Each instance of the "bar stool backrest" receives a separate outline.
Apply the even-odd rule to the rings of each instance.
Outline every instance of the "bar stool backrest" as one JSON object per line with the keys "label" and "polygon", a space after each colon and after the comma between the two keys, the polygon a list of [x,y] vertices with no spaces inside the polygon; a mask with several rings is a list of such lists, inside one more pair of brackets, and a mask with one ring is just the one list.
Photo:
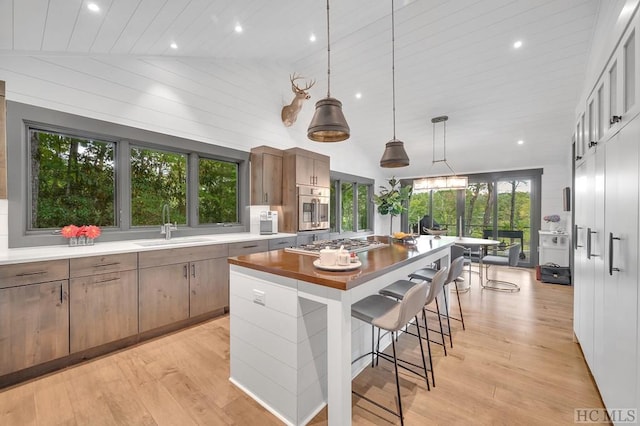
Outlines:
{"label": "bar stool backrest", "polygon": [[445,282],[448,277],[448,268],[446,267],[439,270],[434,276],[431,282],[426,296],[426,300],[423,304],[427,305],[431,303],[443,289]]}
{"label": "bar stool backrest", "polygon": [[450,283],[460,277],[463,271],[464,267],[464,256],[460,256],[455,258],[451,264],[449,268],[449,272],[445,283]]}
{"label": "bar stool backrest", "polygon": [[384,314],[374,319],[371,323],[375,326],[388,331],[396,331],[408,324],[411,319],[415,317],[418,313],[423,308],[427,294],[427,282],[422,282],[410,288],[401,300],[395,307]]}

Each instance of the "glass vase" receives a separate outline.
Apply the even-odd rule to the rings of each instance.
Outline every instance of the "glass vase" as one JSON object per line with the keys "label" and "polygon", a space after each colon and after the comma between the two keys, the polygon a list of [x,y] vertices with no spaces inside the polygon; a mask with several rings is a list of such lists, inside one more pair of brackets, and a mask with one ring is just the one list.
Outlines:
{"label": "glass vase", "polygon": [[76,237],[71,237],[68,239],[68,243],[70,247],[73,246],[77,246],[78,244],[78,238]]}

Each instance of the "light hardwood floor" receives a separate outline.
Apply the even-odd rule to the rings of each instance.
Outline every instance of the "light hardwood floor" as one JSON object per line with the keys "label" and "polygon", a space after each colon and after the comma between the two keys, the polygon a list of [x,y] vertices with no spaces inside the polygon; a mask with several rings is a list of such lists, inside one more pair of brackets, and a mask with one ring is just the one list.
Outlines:
{"label": "light hardwood floor", "polygon": [[[453,324],[454,346],[444,358],[441,346],[433,345],[436,380],[436,387],[427,393],[424,381],[407,374],[402,375],[401,382],[406,425],[454,424],[469,425],[495,424],[534,425],[573,424],[574,408],[603,407],[572,332],[572,287],[535,282],[532,269],[500,269],[501,276],[521,284],[521,293],[508,294],[479,290],[478,275],[473,274],[471,292],[461,295],[467,328],[464,332],[459,323]],[[225,316],[194,327],[0,391],[0,425],[216,425],[281,424],[278,420],[229,382],[229,317]],[[354,380],[354,387],[394,407],[395,390],[391,366],[382,360],[376,369],[368,368]],[[354,425],[398,424],[397,419],[365,401],[354,398]],[[402,357],[415,359],[419,351],[413,337],[401,336]],[[315,425],[326,424],[326,408],[311,422]]]}

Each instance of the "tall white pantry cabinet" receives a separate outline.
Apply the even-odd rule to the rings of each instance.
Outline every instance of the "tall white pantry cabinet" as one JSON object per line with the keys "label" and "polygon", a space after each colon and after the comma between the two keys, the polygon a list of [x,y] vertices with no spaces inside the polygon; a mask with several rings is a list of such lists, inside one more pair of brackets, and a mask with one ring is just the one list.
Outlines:
{"label": "tall white pantry cabinet", "polygon": [[610,409],[640,409],[640,314],[639,270],[640,194],[640,76],[640,28],[636,1],[635,11],[617,40],[595,83],[587,81],[589,94],[584,105],[579,108],[574,136],[575,152],[575,169],[574,272],[574,331],[606,407]]}

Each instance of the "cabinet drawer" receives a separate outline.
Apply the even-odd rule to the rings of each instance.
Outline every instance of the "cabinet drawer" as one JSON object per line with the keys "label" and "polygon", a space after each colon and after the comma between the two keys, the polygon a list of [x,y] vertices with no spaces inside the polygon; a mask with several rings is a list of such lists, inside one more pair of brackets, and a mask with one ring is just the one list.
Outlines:
{"label": "cabinet drawer", "polygon": [[36,283],[40,283],[65,279],[69,279],[69,262],[66,258],[61,260],[23,263],[0,266],[0,288],[6,288]]}
{"label": "cabinet drawer", "polygon": [[97,256],[70,259],[70,276],[72,277],[92,276],[92,275],[137,269],[137,253],[126,253],[122,254]]}
{"label": "cabinet drawer", "polygon": [[211,245],[157,250],[141,252],[138,253],[139,267],[144,268],[167,265],[214,258],[228,257],[229,249],[228,244],[213,244]]}
{"label": "cabinet drawer", "polygon": [[229,257],[261,252],[268,251],[269,247],[268,240],[258,240],[254,241],[250,241],[234,243],[229,244]]}
{"label": "cabinet drawer", "polygon": [[276,250],[296,246],[296,237],[288,237],[284,238],[281,238],[268,240],[268,246],[269,250]]}

